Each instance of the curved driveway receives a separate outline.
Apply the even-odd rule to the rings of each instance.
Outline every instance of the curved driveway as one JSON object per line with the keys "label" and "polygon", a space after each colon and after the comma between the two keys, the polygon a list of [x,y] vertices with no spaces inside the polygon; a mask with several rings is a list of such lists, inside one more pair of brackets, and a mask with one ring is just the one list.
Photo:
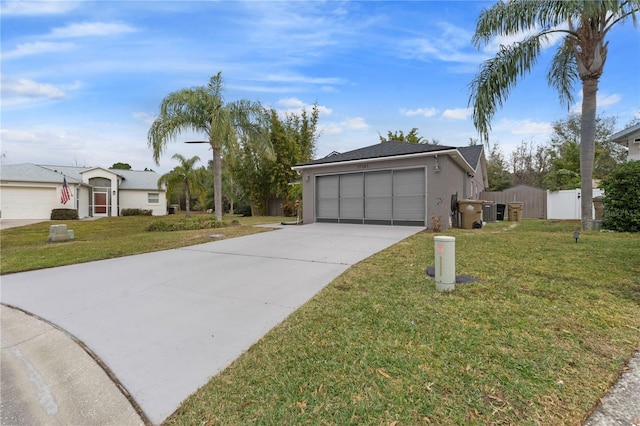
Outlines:
{"label": "curved driveway", "polygon": [[106,364],[154,424],[159,424],[175,410],[183,400],[227,366],[261,337],[353,264],[423,229],[418,227],[398,227],[334,224],[311,224],[302,226],[287,226],[279,230],[172,250],[3,276],[1,302],[35,314],[66,330],[84,343]]}

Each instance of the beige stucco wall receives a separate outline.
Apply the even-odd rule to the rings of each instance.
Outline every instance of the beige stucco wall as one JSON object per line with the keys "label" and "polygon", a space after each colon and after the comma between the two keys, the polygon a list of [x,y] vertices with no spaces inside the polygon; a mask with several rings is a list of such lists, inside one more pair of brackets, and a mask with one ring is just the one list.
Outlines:
{"label": "beige stucco wall", "polygon": [[[152,214],[155,216],[167,215],[167,208],[166,195],[164,191],[138,190],[120,190],[119,195],[119,204],[120,212],[124,209],[132,208],[152,210]],[[157,204],[148,202],[148,193],[155,193],[159,194],[159,201]]]}

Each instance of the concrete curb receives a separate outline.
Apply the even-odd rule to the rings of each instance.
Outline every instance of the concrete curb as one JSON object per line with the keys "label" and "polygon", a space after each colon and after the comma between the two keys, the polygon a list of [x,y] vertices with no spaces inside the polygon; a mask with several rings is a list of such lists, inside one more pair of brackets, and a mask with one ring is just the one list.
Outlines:
{"label": "concrete curb", "polygon": [[114,376],[103,369],[102,363],[76,339],[64,331],[42,319],[6,305],[1,305],[2,344],[1,355],[2,361],[0,371],[3,391],[0,396],[0,423],[4,425],[61,424],[138,425],[145,425],[145,419],[134,408],[135,402],[127,398],[125,389],[114,380]]}

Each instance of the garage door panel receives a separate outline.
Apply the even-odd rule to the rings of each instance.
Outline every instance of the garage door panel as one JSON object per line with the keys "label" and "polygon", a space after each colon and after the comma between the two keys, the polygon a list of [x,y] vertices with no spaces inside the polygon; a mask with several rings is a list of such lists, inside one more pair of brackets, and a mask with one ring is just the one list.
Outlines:
{"label": "garage door panel", "polygon": [[425,199],[425,169],[404,169],[322,176],[316,177],[316,220],[324,222],[328,221],[350,223],[391,224],[424,226],[426,206]]}
{"label": "garage door panel", "polygon": [[59,201],[56,188],[39,188],[17,187],[3,186],[0,198],[1,202],[0,207],[2,214],[2,218],[7,219],[49,219],[51,214],[51,210],[59,206]]}
{"label": "garage door panel", "polygon": [[406,196],[404,197],[394,197],[393,210],[393,216],[394,220],[424,220],[424,197],[410,197]]}
{"label": "garage door panel", "polygon": [[317,194],[316,207],[316,215],[318,219],[337,219],[339,216],[339,204],[338,200],[339,192],[339,176],[320,176],[316,178],[316,190]]}
{"label": "garage door panel", "polygon": [[364,215],[363,210],[363,198],[341,198],[339,205],[340,215],[340,219],[356,219],[362,221]]}
{"label": "garage door panel", "polygon": [[393,194],[393,183],[391,171],[387,171],[383,172],[371,172],[365,174],[365,195],[367,198],[372,197],[391,197]]}
{"label": "garage door panel", "polygon": [[340,198],[359,198],[361,199],[364,195],[364,177],[362,173],[356,174],[349,174],[341,175],[339,184],[340,188]]}
{"label": "garage door panel", "polygon": [[393,205],[391,197],[367,197],[365,200],[365,219],[378,220],[391,220],[393,213]]}
{"label": "garage door panel", "polygon": [[409,196],[414,195],[421,196],[425,196],[425,184],[424,169],[413,169],[411,170],[400,170],[394,171],[393,180],[393,191],[394,197],[403,196]]}

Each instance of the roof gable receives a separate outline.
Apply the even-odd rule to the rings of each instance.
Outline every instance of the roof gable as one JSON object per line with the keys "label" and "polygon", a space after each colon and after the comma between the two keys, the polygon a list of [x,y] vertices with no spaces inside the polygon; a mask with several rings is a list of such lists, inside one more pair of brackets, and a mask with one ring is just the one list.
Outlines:
{"label": "roof gable", "polygon": [[483,145],[469,145],[471,146],[459,147],[457,148],[458,150],[468,163],[476,170],[477,170],[483,151]]}

